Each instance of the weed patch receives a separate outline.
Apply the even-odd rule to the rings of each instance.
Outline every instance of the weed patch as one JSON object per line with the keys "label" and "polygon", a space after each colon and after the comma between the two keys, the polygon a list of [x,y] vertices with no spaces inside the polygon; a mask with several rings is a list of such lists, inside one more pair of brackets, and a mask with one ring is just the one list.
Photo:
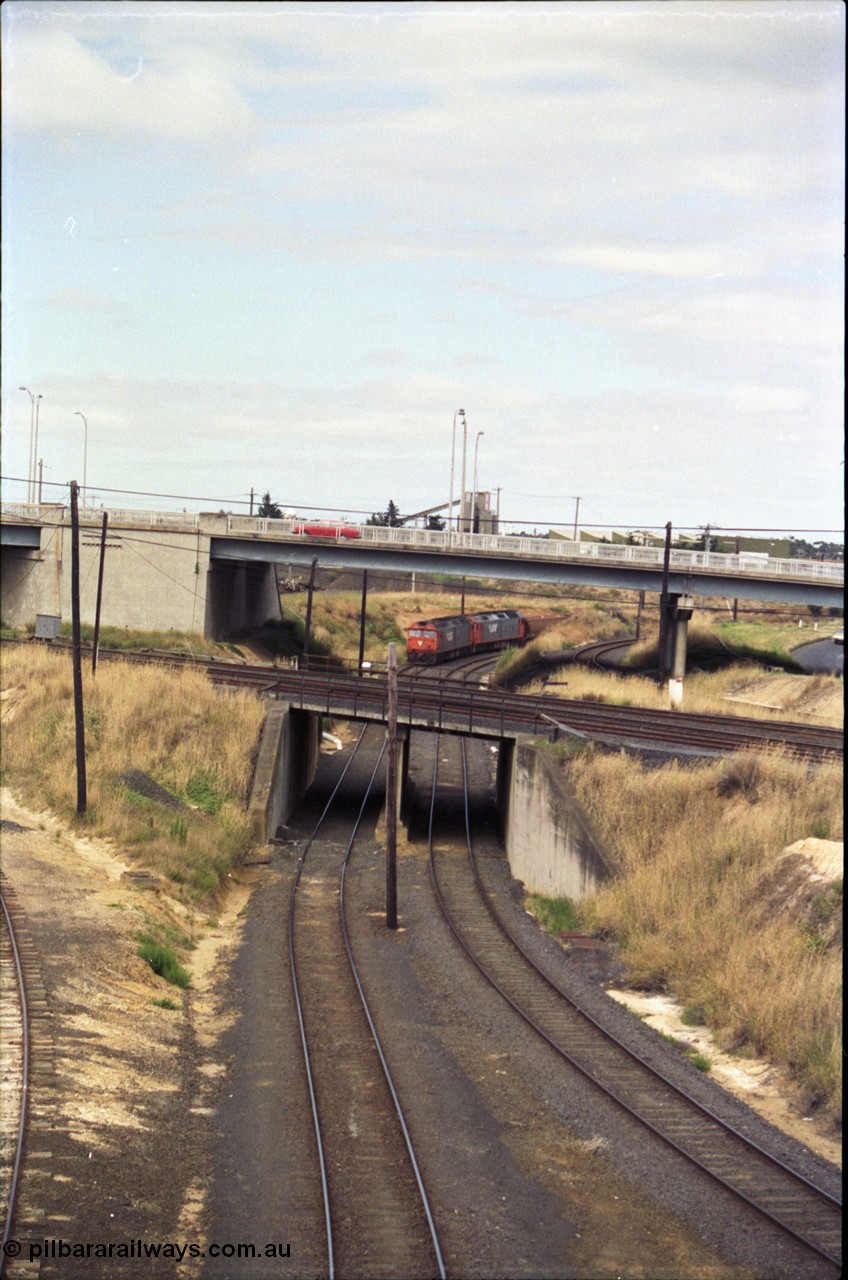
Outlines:
{"label": "weed patch", "polygon": [[581,924],[580,915],[574,903],[569,898],[550,898],[538,895],[527,895],[524,906],[539,922],[548,933],[555,933],[578,929]]}
{"label": "weed patch", "polygon": [[148,938],[142,940],[137,952],[138,956],[147,963],[156,974],[162,977],[171,984],[184,989],[190,985],[190,974],[180,963],[175,953],[167,947]]}

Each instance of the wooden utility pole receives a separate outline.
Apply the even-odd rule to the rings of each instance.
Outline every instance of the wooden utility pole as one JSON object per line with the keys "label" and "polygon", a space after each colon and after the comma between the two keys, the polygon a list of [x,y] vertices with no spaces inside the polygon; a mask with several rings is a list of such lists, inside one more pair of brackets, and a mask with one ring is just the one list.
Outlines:
{"label": "wooden utility pole", "polygon": [[103,581],[108,517],[108,512],[103,512],[97,592],[92,659],[92,675],[96,673],[98,654]]}
{"label": "wooden utility pole", "polygon": [[396,866],[397,824],[397,677],[396,644],[391,642],[388,646],[388,700],[387,745],[388,755],[386,793],[386,831],[387,843],[386,866],[386,926],[391,929],[397,929],[397,897]]}
{"label": "wooden utility pole", "polygon": [[79,568],[80,554],[78,500],[78,483],[72,480],[70,487],[72,561],[71,584],[73,675],[77,780],[77,814],[85,814],[87,801],[83,698],[81,654],[80,601],[80,573]]}

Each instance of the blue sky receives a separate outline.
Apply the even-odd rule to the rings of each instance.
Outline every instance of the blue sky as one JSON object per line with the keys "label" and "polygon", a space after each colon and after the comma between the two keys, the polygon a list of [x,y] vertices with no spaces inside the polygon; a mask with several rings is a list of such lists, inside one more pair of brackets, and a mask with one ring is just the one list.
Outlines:
{"label": "blue sky", "polygon": [[[467,411],[469,489],[475,444],[480,488],[500,491],[501,516],[533,526],[572,522],[579,495],[581,524],[827,530],[842,527],[843,392],[844,8],[840,0],[668,3],[265,4],[8,1],[3,2],[3,476],[27,477],[31,430],[30,391],[41,394],[38,451],[49,483],[83,480],[83,412],[88,420],[87,482],[107,505],[204,506],[110,495],[113,489],[192,495],[239,512],[253,487],[292,507],[371,512],[393,500],[408,513],[449,499],[453,411]],[[25,486],[4,483],[4,497],[24,497]]]}

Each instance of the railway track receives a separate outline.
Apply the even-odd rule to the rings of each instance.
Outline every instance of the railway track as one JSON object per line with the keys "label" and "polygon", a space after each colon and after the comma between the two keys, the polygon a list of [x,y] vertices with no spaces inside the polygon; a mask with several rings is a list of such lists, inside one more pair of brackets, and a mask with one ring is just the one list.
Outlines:
{"label": "railway track", "polygon": [[[357,834],[383,754],[380,750],[346,849],[334,855],[338,888],[331,889],[330,868],[324,863],[320,874],[307,864],[311,848],[344,777],[358,757],[355,749],[304,850],[291,893],[289,909],[289,958],[322,1184],[329,1277],[445,1277],[446,1273],[435,1225],[403,1111],[356,967],[345,908],[345,879]],[[362,730],[357,748],[368,730]]]}
{"label": "railway track", "polygon": [[430,823],[430,872],[435,895],[449,928],[472,963],[510,1006],[555,1053],[656,1136],[737,1199],[836,1268],[841,1264],[841,1201],[763,1149],[676,1086],[593,1019],[533,961],[496,912],[494,893],[483,883],[473,852],[469,821],[467,780],[465,790],[467,857],[459,859],[437,851],[434,832],[438,787],[438,751],[434,768]]}
{"label": "railway track", "polygon": [[604,668],[608,666],[607,659],[614,655],[632,647],[635,642],[633,636],[622,639],[599,641],[580,646],[571,652],[571,661],[593,667]]}
{"label": "railway track", "polygon": [[3,1217],[2,1239],[0,1243],[0,1276],[4,1275],[7,1259],[6,1245],[9,1240],[17,1202],[27,1116],[30,1064],[29,1020],[22,957],[15,933],[14,920],[15,905],[11,890],[4,884],[0,890],[0,1012],[0,1040],[3,1046],[2,1085],[0,1096],[0,1163],[5,1172],[0,1193]]}
{"label": "railway track", "polygon": [[485,683],[485,677],[493,671],[499,654],[491,654],[455,660],[445,663],[431,664],[412,663],[406,664],[398,669],[398,677],[403,681],[453,683],[478,687]]}
{"label": "railway track", "polygon": [[[744,717],[639,708],[543,695],[517,695],[437,680],[399,678],[398,685],[398,711],[400,722],[457,732],[465,725],[468,731],[499,737],[529,734],[554,740],[570,736],[615,745],[719,754],[745,750],[783,750],[796,757],[812,760],[841,758],[844,734],[835,728]],[[258,693],[288,701],[293,706],[355,719],[386,719],[388,697],[386,677],[287,671],[265,665],[240,664],[211,660],[200,662],[211,682],[222,687],[255,689]],[[189,657],[163,654],[140,654],[100,649],[100,659],[155,663],[174,668],[198,664]]]}

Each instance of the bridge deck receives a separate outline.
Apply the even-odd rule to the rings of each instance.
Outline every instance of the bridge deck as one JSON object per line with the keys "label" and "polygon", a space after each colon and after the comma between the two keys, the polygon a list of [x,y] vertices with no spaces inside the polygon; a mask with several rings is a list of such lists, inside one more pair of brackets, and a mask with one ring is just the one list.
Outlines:
{"label": "bridge deck", "polygon": [[[326,566],[428,573],[441,573],[554,583],[578,582],[636,590],[659,591],[663,583],[663,548],[576,541],[560,537],[543,538],[449,532],[362,525],[321,525],[331,536],[315,537],[306,532],[310,525],[299,518],[273,519],[226,514],[110,509],[109,528],[153,529],[207,535],[213,560],[307,565],[316,557]],[[844,565],[837,562],[771,558],[749,553],[728,554],[674,549],[670,556],[669,589],[675,593],[831,605],[840,604],[844,585]],[[3,544],[34,547],[40,525],[68,524],[68,511],[61,506],[4,503],[1,510]],[[99,527],[103,512],[81,512],[82,523]]]}

